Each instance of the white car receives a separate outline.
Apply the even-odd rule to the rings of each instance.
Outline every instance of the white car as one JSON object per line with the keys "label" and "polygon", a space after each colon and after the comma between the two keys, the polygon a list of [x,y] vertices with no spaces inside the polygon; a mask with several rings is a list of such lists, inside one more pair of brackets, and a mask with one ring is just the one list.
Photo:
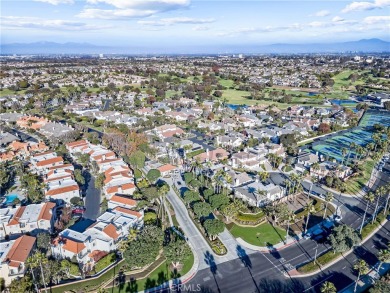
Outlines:
{"label": "white car", "polygon": [[334,217],[334,221],[337,223],[339,223],[342,219],[343,218],[339,215],[335,215]]}

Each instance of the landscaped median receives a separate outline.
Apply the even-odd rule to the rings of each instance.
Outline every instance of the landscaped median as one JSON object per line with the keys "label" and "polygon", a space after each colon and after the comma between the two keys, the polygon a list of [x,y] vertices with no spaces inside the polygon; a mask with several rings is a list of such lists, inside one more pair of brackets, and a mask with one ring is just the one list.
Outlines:
{"label": "landscaped median", "polygon": [[[107,287],[112,288],[112,292],[135,292],[152,288],[158,286],[171,279],[183,276],[190,271],[194,263],[194,255],[193,254],[184,262],[180,271],[174,275],[170,269],[170,265],[167,261],[164,256],[160,256],[155,262],[144,268],[136,271],[124,272],[124,274],[128,280],[124,284],[120,285],[115,284],[114,279],[118,277],[122,267],[125,265],[125,260],[122,260],[101,275],[93,278],[80,280],[67,284],[55,286],[50,289],[52,293],[59,293],[71,291],[76,292],[90,292],[95,291],[99,288],[102,288],[103,283]],[[132,290],[128,291],[130,287]]]}
{"label": "landscaped median", "polygon": [[[315,262],[313,261],[303,265],[296,269],[303,276],[306,274],[314,274],[318,272],[322,269],[331,265],[335,262],[339,260],[343,257],[353,252],[354,248],[353,248],[343,253],[334,252],[332,249],[326,252],[317,258]],[[386,220],[386,216],[381,213],[378,215],[376,220],[372,224],[371,222],[364,227],[361,234],[362,239],[361,244],[368,240],[373,234],[377,232],[377,229],[380,229],[380,226],[384,224]]]}
{"label": "landscaped median", "polygon": [[[218,237],[216,237],[212,240],[210,240],[207,236],[205,232],[205,230],[199,222],[195,219],[194,218],[193,212],[190,210],[188,210],[189,217],[201,234],[215,254],[216,254],[221,256],[226,254],[227,253],[227,249],[222,242]],[[186,204],[181,196],[179,191],[174,184],[173,186],[172,184],[173,189],[176,194],[182,201],[185,206]]]}

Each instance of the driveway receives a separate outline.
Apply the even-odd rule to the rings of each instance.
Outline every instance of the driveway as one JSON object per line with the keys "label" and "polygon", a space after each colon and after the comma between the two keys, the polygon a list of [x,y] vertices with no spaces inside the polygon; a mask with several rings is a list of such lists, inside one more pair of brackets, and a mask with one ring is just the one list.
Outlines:
{"label": "driveway", "polygon": [[83,216],[86,219],[96,220],[96,219],[100,214],[101,192],[102,191],[96,188],[95,187],[95,177],[91,175],[89,180],[87,189],[86,190],[86,195],[84,200],[85,202],[85,206],[86,210]]}

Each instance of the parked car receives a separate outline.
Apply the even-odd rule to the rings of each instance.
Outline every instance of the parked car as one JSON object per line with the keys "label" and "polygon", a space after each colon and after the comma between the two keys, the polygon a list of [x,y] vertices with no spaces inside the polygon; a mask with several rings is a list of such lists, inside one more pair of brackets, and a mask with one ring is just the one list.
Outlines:
{"label": "parked car", "polygon": [[84,209],[78,208],[74,209],[72,211],[73,214],[83,214],[84,213]]}
{"label": "parked car", "polygon": [[181,185],[181,182],[179,181],[177,181],[177,185]]}
{"label": "parked car", "polygon": [[306,239],[310,239],[312,237],[311,233],[307,233],[303,235],[303,238]]}

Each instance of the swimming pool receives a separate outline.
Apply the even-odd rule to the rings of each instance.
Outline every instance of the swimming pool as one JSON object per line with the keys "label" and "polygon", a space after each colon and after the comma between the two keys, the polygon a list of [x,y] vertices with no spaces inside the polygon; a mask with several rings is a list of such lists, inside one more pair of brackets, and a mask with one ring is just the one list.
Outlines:
{"label": "swimming pool", "polygon": [[16,194],[12,194],[5,196],[6,200],[4,203],[8,205],[12,204],[15,199],[16,199],[20,197]]}

